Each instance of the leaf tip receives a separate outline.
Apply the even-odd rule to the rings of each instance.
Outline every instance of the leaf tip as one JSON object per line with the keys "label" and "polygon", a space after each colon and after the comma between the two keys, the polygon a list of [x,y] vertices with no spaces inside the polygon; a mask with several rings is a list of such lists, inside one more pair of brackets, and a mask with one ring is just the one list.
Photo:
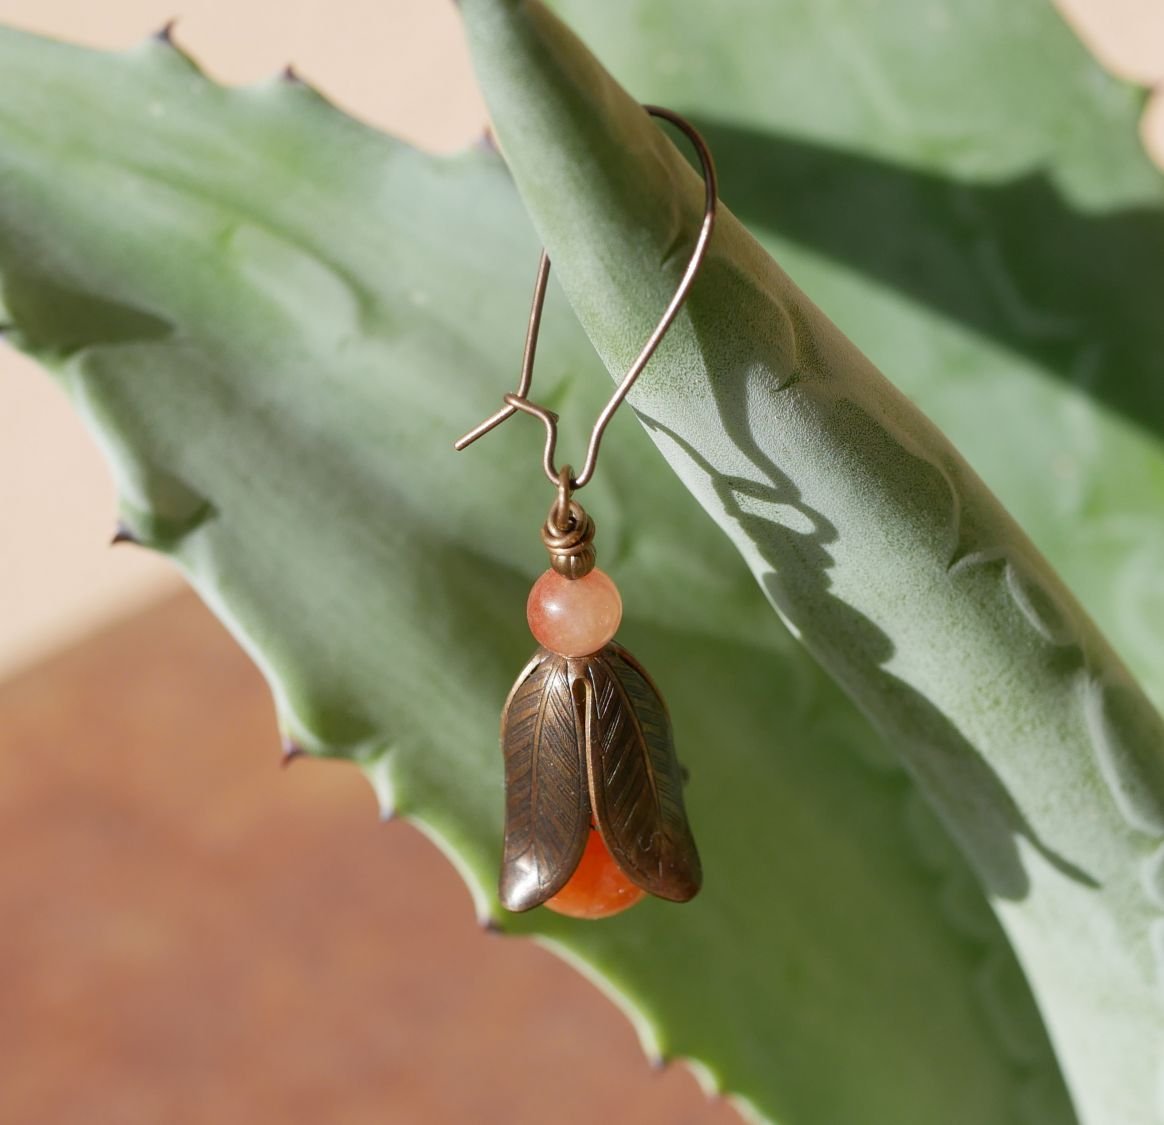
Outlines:
{"label": "leaf tip", "polygon": [[307,752],[304,748],[288,736],[284,736],[282,740],[282,746],[281,767],[286,768],[298,759],[306,756]]}
{"label": "leaf tip", "polygon": [[126,523],[122,521],[118,521],[115,531],[110,541],[110,546],[115,546],[119,544],[126,543],[141,546],[141,540]]}
{"label": "leaf tip", "polygon": [[390,753],[383,753],[362,765],[362,771],[372,788],[379,807],[379,818],[382,823],[392,822],[396,815],[396,806],[394,788],[389,772]]}
{"label": "leaf tip", "polygon": [[176,17],[173,17],[168,20],[157,30],[152,34],[151,38],[154,42],[173,47],[175,44],[174,32],[178,21]]}
{"label": "leaf tip", "polygon": [[296,86],[304,86],[307,84],[302,77],[296,70],[293,63],[287,63],[280,72],[279,77],[279,81]]}

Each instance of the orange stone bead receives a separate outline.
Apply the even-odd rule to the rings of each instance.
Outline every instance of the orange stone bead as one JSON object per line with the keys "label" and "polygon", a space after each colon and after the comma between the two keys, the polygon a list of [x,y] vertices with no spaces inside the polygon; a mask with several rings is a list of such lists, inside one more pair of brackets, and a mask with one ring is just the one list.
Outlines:
{"label": "orange stone bead", "polygon": [[569,657],[589,655],[598,651],[614,637],[621,619],[622,603],[616,586],[605,572],[596,568],[582,578],[569,580],[551,569],[542,574],[532,587],[527,603],[527,618],[531,631],[540,644],[559,655]]}
{"label": "orange stone bead", "polygon": [[578,866],[568,882],[558,893],[544,903],[547,908],[557,913],[578,919],[596,919],[608,917],[621,912],[641,901],[647,892],[633,884],[618,867],[597,830],[591,829],[586,847]]}

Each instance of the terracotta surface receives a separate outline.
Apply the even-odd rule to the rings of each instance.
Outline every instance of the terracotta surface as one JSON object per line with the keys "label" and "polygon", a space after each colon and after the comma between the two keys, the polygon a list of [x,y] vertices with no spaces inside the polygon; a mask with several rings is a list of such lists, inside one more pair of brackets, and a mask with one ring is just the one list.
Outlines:
{"label": "terracotta surface", "polygon": [[738,1119],[727,1103],[707,1101],[686,1069],[650,1070],[628,1023],[591,985],[531,943],[479,931],[467,893],[444,859],[408,825],[379,823],[373,793],[353,768],[303,759],[282,771],[271,705],[257,673],[195,599],[186,594],[0,688],[0,1122],[16,1125],[148,1125],[300,1123],[650,1123],[728,1125]]}

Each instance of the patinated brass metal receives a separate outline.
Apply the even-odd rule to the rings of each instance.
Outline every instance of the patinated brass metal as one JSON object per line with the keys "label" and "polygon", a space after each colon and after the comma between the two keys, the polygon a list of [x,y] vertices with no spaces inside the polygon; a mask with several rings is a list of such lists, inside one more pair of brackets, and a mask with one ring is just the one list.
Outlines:
{"label": "patinated brass metal", "polygon": [[560,470],[558,495],[551,507],[541,533],[543,542],[549,552],[551,567],[564,577],[571,580],[581,578],[593,570],[596,560],[593,542],[595,527],[591,518],[577,501],[572,500],[572,469],[567,465]]}
{"label": "patinated brass metal", "polygon": [[681,770],[675,755],[668,711],[650,676],[626,650],[613,641],[594,655],[566,658],[540,648],[522,672],[506,700],[501,723],[506,782],[506,824],[500,888],[501,902],[511,911],[524,911],[545,902],[564,886],[578,865],[592,821],[615,861],[631,881],[653,895],[678,902],[690,900],[701,887],[701,865],[683,805]]}
{"label": "patinated brass metal", "polygon": [[596,555],[592,540],[595,532],[594,522],[577,501],[571,501],[569,523],[563,531],[554,524],[552,511],[541,531],[543,542],[549,552],[551,568],[568,579],[578,579],[591,572],[596,564]]}

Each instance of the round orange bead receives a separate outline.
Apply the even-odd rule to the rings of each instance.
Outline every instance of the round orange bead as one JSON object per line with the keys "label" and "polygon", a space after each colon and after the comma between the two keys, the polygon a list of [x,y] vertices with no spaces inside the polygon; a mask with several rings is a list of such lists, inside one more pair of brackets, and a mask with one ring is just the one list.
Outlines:
{"label": "round orange bead", "polygon": [[584,656],[598,651],[614,637],[621,619],[622,603],[616,586],[605,572],[596,568],[582,578],[570,580],[550,569],[543,573],[532,587],[527,603],[527,618],[531,631],[540,644],[551,651],[566,657]]}
{"label": "round orange bead", "polygon": [[596,829],[591,829],[586,847],[578,866],[568,882],[558,893],[544,903],[547,908],[560,914],[579,919],[596,919],[608,917],[628,909],[645,897],[647,892],[633,884],[619,868]]}

